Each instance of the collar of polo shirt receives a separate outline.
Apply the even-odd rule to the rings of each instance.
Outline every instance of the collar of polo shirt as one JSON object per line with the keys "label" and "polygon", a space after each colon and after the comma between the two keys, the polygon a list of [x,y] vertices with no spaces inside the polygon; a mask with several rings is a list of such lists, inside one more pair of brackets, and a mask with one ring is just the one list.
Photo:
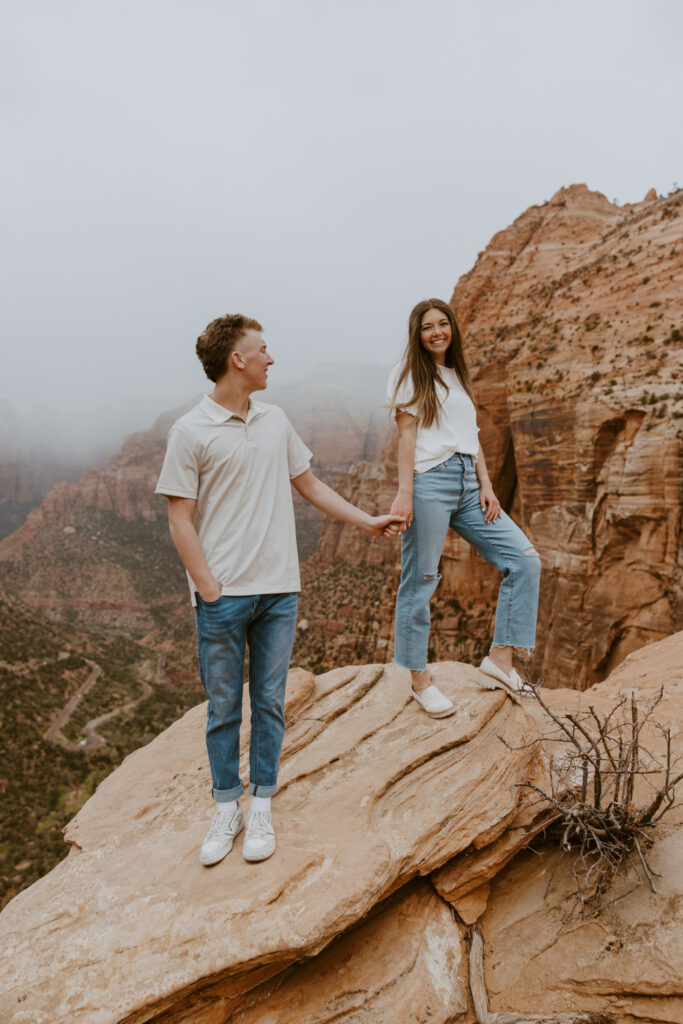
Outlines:
{"label": "collar of polo shirt", "polygon": [[[216,423],[221,423],[228,422],[231,418],[242,419],[237,414],[227,409],[214,401],[209,395],[205,395],[200,402],[200,406],[210,419]],[[245,422],[248,423],[266,411],[267,406],[250,398],[249,401],[249,408]]]}

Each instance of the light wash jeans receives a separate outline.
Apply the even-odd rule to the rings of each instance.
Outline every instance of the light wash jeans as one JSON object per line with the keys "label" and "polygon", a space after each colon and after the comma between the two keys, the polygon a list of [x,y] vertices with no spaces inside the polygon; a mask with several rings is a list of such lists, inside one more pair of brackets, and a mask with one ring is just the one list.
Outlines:
{"label": "light wash jeans", "polygon": [[473,456],[455,454],[444,462],[423,473],[414,475],[413,512],[412,524],[402,535],[402,575],[397,597],[395,619],[394,658],[397,664],[412,670],[423,670],[426,666],[430,621],[429,603],[440,579],[438,567],[449,526],[472,545],[489,562],[504,574],[499,591],[493,645],[527,648],[534,647],[540,574],[540,560],[531,543],[520,528],[503,512],[495,522],[486,523],[480,504],[479,485]]}
{"label": "light wash jeans", "polygon": [[243,786],[239,774],[239,734],[242,716],[245,645],[249,647],[249,688],[251,707],[250,774],[249,793],[262,797],[273,796],[277,791],[277,778],[285,723],[284,712],[285,687],[295,633],[298,597],[295,593],[255,596],[223,596],[212,602],[204,602],[197,593],[196,618],[200,677],[208,698],[206,741],[212,780],[212,795],[217,802],[233,801],[243,793]]}

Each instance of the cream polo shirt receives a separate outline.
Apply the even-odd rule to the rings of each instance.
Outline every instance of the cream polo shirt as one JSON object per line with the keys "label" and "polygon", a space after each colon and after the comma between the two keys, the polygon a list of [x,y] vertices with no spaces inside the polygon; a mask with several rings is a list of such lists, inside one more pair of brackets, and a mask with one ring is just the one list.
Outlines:
{"label": "cream polo shirt", "polygon": [[[209,569],[225,596],[241,596],[295,592],[301,590],[290,480],[308,470],[312,455],[280,408],[251,400],[246,422],[205,395],[199,404],[175,422],[169,434],[166,455],[156,489],[156,494],[197,499],[194,523]],[[196,587],[188,572],[192,605],[196,604]]]}
{"label": "cream polo shirt", "polygon": [[[437,394],[440,404],[439,420],[427,428],[421,426],[418,420],[415,453],[415,473],[423,473],[451,457],[455,453],[468,454],[476,458],[479,450],[478,428],[476,422],[476,408],[460,382],[455,369],[439,366],[439,372],[448,390],[437,385]],[[397,402],[405,412],[414,415],[411,407],[414,391],[410,374],[402,385],[396,397]],[[401,362],[392,369],[387,388],[387,402],[393,402],[395,389],[402,366]],[[395,419],[395,409],[392,413]]]}

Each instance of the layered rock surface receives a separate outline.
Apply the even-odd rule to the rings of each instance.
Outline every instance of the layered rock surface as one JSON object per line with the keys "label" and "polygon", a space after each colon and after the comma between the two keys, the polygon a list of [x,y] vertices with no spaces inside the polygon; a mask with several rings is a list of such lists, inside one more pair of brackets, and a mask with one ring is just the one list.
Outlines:
{"label": "layered rock surface", "polygon": [[612,901],[597,919],[574,921],[569,929],[566,919],[571,910],[576,886],[567,861],[561,862],[559,851],[527,852],[516,858],[493,882],[487,908],[480,923],[484,946],[485,980],[491,1013],[533,1014],[542,1008],[546,1014],[569,1014],[577,1010],[615,1021],[680,1021],[683,1017],[681,910],[683,887],[683,821],[662,823],[661,835],[648,861],[658,874],[656,895],[641,887],[634,891],[635,877],[620,877],[610,895]]}
{"label": "layered rock surface", "polygon": [[[204,706],[197,707],[109,776],[66,831],[73,852],[53,872],[16,898],[0,916],[1,1024],[38,1024],[163,1021],[178,1024],[392,1021],[468,1022],[487,1019],[470,993],[465,919],[483,935],[490,1012],[516,1012],[520,1021],[566,1011],[565,1022],[599,1010],[612,1022],[679,1019],[683,957],[670,923],[680,902],[680,885],[670,869],[678,831],[666,826],[652,856],[667,874],[658,897],[642,889],[623,896],[607,924],[563,922],[564,883],[543,899],[548,859],[532,871],[521,853],[544,810],[531,804],[518,783],[545,775],[545,758],[527,745],[542,730],[536,706],[519,706],[501,693],[480,690],[471,667],[449,662],[434,667],[436,681],[459,705],[454,719],[429,720],[409,697],[407,673],[382,666],[339,669],[316,678],[298,669],[290,678],[280,792],[273,804],[280,845],[274,857],[260,866],[244,863],[237,846],[220,866],[201,869],[196,854],[210,814],[209,783],[203,744]],[[620,688],[649,699],[663,681],[667,693],[659,717],[671,723],[681,709],[683,634],[631,656],[614,679],[593,690],[590,698],[603,707]],[[577,706],[578,693],[558,690],[551,696],[555,707]],[[656,951],[657,973],[645,984],[635,973]],[[614,957],[618,944],[629,944],[628,956]],[[435,889],[420,877],[432,874]]]}
{"label": "layered rock surface", "polygon": [[[416,709],[400,671],[374,667],[338,670],[318,678],[300,677],[296,718],[286,735],[277,806],[278,820],[289,823],[276,857],[262,871],[244,862],[237,851],[217,872],[201,869],[196,856],[209,813],[207,769],[203,749],[204,707],[197,707],[148,746],[130,756],[68,828],[67,839],[78,847],[52,873],[14,900],[4,912],[9,929],[3,942],[20,1020],[109,1021],[144,1012],[135,1019],[154,1019],[170,1003],[186,1003],[186,1020],[221,1020],[220,1014],[200,1016],[199,1009],[211,997],[224,1016],[240,1007],[244,993],[295,961],[317,953],[329,940],[361,919],[378,902],[419,873],[424,875],[513,814],[517,800],[516,782],[529,760],[529,751],[509,752],[495,738],[501,732],[515,745],[525,737],[525,716],[500,693],[481,693],[472,682],[473,670],[453,665],[444,670],[446,690],[457,694],[463,710],[457,721],[435,723]],[[51,978],[59,975],[63,998],[47,997],[48,984],[21,985],[40,961]],[[451,793],[452,803],[436,794],[416,802],[416,791],[430,792],[432,779]],[[103,990],[111,991],[114,1004],[97,1006]],[[499,758],[486,759],[486,746],[501,746]],[[36,926],[45,939],[40,952]],[[28,928],[26,915],[38,914]]]}

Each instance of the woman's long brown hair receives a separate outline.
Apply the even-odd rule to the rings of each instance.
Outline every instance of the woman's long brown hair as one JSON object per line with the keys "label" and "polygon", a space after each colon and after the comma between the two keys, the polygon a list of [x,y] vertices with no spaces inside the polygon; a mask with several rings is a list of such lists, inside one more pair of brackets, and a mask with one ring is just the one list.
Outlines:
{"label": "woman's long brown hair", "polygon": [[[408,342],[403,356],[401,369],[390,406],[393,410],[415,404],[417,418],[421,426],[428,428],[439,421],[440,404],[437,394],[437,382],[441,387],[448,388],[438,373],[439,368],[431,355],[423,346],[421,340],[422,317],[431,309],[437,309],[448,318],[451,327],[452,341],[445,355],[445,365],[455,370],[459,380],[468,395],[474,400],[471,382],[463,352],[461,336],[453,310],[449,305],[440,299],[432,298],[419,302],[410,313]],[[405,380],[412,380],[414,393],[410,402],[397,404],[396,397]]]}

